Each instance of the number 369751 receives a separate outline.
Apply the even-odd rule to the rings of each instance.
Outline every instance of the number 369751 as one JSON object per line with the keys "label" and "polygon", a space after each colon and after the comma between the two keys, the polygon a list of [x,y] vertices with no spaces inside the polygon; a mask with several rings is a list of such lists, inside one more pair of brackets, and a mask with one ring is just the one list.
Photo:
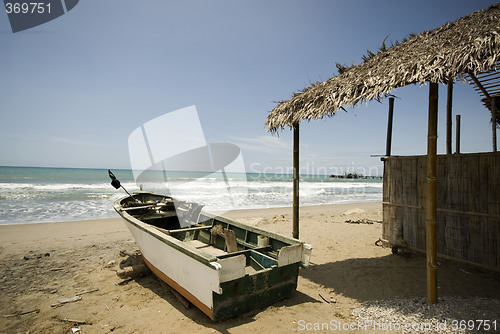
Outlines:
{"label": "number 369751", "polygon": [[50,3],[36,2],[32,2],[28,3],[25,2],[21,3],[5,3],[6,11],[8,15],[12,13],[17,14],[21,13],[26,14],[28,13],[33,14],[37,14],[50,13],[51,8],[50,7]]}

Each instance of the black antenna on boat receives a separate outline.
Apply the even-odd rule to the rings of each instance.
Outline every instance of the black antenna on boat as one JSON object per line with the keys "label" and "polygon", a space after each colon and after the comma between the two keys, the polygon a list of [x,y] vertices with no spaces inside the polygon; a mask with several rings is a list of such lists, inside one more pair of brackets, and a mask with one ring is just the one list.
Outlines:
{"label": "black antenna on boat", "polygon": [[133,197],[123,186],[113,173],[108,169],[108,173],[110,178],[112,179],[111,184],[115,189],[119,189],[121,187],[129,196],[133,198]]}

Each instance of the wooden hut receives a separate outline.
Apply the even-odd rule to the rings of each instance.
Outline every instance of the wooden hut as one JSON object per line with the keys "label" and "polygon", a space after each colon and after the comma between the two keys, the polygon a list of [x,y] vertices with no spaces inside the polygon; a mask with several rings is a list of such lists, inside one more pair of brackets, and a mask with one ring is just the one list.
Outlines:
{"label": "wooden hut", "polygon": [[[361,64],[349,67],[337,66],[340,74],[326,81],[313,84],[286,101],[282,101],[269,113],[266,125],[269,131],[276,132],[288,127],[294,129],[297,145],[299,124],[303,120],[321,119],[335,114],[338,109],[388,97],[394,89],[412,84],[429,84],[429,111],[428,149],[426,156],[401,157],[390,156],[390,149],[384,159],[383,224],[383,236],[391,245],[425,251],[427,255],[428,303],[433,303],[437,300],[436,289],[437,253],[445,257],[494,269],[500,270],[500,155],[496,153],[436,155],[438,83],[447,84],[451,93],[453,80],[480,79],[484,73],[496,72],[500,58],[500,3],[432,30],[424,32],[389,48],[383,45],[377,54],[369,53]],[[298,170],[298,145],[294,150],[294,168]],[[487,107],[498,105],[485,95]],[[294,227],[298,227],[298,208],[295,208]],[[493,121],[493,134],[497,128]],[[500,121],[494,114],[493,120]]]}

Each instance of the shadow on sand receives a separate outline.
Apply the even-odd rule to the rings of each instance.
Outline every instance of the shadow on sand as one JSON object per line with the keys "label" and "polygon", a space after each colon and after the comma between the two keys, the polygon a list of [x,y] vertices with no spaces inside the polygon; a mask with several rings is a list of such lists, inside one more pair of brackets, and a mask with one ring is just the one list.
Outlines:
{"label": "shadow on sand", "polygon": [[[420,255],[406,253],[401,255],[389,255],[377,258],[357,258],[317,265],[312,266],[301,272],[301,276],[338,294],[364,302],[372,300],[383,300],[397,298],[426,297],[426,260]],[[479,297],[500,298],[500,274],[476,269],[448,261],[440,261],[438,269],[438,296]]]}
{"label": "shadow on sand", "polygon": [[[401,298],[426,297],[426,267],[425,260],[422,256],[407,253],[402,255],[389,255],[377,258],[357,258],[323,264],[312,265],[305,269],[300,271],[300,276],[318,285],[332,290],[337,294],[363,302]],[[480,270],[446,261],[440,263],[438,270],[438,296],[479,297],[484,297],[500,299],[500,274]],[[214,322],[194,306],[187,308],[149,269],[140,275],[130,279],[164,299],[186,317],[200,325],[214,330],[220,333],[229,333],[230,329],[253,322],[259,313],[264,312],[266,308],[258,309],[240,316],[220,322]],[[274,308],[289,307],[305,303],[322,303],[316,299],[299,291],[294,291],[288,298],[273,304]]]}

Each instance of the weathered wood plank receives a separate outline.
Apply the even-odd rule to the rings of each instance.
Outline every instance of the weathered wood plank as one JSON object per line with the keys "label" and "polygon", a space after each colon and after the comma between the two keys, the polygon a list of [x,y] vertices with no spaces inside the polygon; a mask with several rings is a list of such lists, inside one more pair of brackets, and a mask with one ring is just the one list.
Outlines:
{"label": "weathered wood plank", "polygon": [[224,229],[224,234],[227,250],[228,253],[232,253],[238,251],[237,241],[236,238],[235,233],[233,230],[229,229]]}

